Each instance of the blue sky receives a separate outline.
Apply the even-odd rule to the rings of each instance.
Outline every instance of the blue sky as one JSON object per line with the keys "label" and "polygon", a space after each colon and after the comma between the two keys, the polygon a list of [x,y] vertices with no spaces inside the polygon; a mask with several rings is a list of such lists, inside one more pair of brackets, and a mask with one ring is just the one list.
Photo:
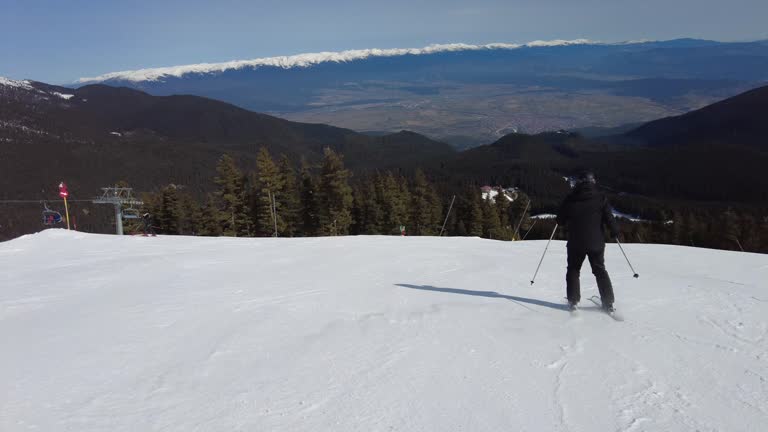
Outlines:
{"label": "blue sky", "polygon": [[474,0],[389,0],[385,1],[345,0],[224,0],[212,1],[190,0],[125,0],[121,1],[49,0],[0,0],[0,76],[32,79],[54,83],[67,83],[83,76],[93,76],[112,71],[324,51],[366,48],[418,47],[434,43],[463,42],[467,43],[524,42],[540,39],[568,39],[585,38],[604,41],[690,37],[724,40],[768,39],[768,1],[764,0]]}

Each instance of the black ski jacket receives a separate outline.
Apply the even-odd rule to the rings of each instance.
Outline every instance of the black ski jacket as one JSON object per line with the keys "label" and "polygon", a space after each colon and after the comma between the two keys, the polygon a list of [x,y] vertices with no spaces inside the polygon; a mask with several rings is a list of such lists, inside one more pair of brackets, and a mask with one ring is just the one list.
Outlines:
{"label": "black ski jacket", "polygon": [[564,200],[559,210],[557,217],[558,224],[565,226],[568,232],[568,247],[588,251],[596,251],[605,248],[605,241],[603,226],[607,226],[613,238],[617,237],[619,232],[612,212],[612,208],[608,202],[607,197],[597,189],[595,185],[587,183],[578,185]]}

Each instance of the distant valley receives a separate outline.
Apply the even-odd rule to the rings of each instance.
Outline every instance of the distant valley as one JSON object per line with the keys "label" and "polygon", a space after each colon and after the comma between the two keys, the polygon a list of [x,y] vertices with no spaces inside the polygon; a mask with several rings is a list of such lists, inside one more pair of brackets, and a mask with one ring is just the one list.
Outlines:
{"label": "distant valley", "polygon": [[732,43],[683,39],[669,41],[604,44],[582,41],[539,42],[525,45],[495,44],[479,46],[457,44],[406,50],[364,50],[302,55],[213,64],[194,65],[113,73],[81,80],[78,85],[96,83],[140,89],[154,95],[190,94],[218,99],[249,109],[296,121],[329,124],[358,131],[397,132],[406,129],[464,148],[490,143],[510,132],[536,133],[552,130],[571,130],[589,127],[615,127],[685,113],[768,82],[768,42]]}

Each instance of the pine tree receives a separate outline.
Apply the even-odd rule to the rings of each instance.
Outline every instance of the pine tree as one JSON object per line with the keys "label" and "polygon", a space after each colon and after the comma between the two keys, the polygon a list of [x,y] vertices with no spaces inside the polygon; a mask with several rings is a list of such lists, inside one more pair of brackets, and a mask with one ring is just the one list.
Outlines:
{"label": "pine tree", "polygon": [[671,243],[678,245],[685,244],[683,226],[682,228],[683,219],[679,212],[673,212],[671,220],[671,233],[672,239]]}
{"label": "pine tree", "polygon": [[431,219],[432,229],[425,232],[425,235],[439,235],[444,220],[443,205],[443,201],[435,188],[430,185],[430,199],[429,199],[431,206]]}
{"label": "pine tree", "polygon": [[512,223],[510,219],[510,211],[511,203],[507,197],[506,193],[503,188],[499,188],[499,193],[496,198],[494,202],[501,226],[504,227],[509,227]]}
{"label": "pine tree", "polygon": [[459,220],[456,226],[456,235],[459,236],[467,236],[468,234],[468,230],[467,232],[466,226],[463,220]]}
{"label": "pine tree", "polygon": [[318,190],[318,216],[320,227],[320,233],[326,235],[344,235],[348,233],[352,222],[351,211],[353,199],[352,190],[348,182],[350,174],[344,167],[342,157],[329,148],[325,148]]}
{"label": "pine tree", "polygon": [[363,201],[363,194],[360,185],[352,185],[353,202],[351,211],[352,217],[352,224],[350,227],[350,234],[355,235],[364,234],[363,229],[363,223],[364,217],[362,213]]}
{"label": "pine tree", "polygon": [[463,236],[469,236],[470,228],[472,217],[474,187],[464,189],[456,196],[454,212],[455,216],[455,220],[454,235]]}
{"label": "pine tree", "polygon": [[400,226],[407,226],[409,222],[410,193],[409,193],[406,180],[401,177],[396,177],[390,172],[379,177],[377,181],[377,198],[379,205],[382,210],[383,216],[380,226],[381,232],[385,234],[400,234]]}
{"label": "pine tree", "polygon": [[398,185],[396,197],[396,203],[395,208],[398,221],[395,224],[395,229],[394,234],[401,234],[401,226],[408,230],[411,223],[411,204],[412,200],[407,178],[400,176],[397,183]]}
{"label": "pine tree", "polygon": [[259,151],[256,160],[256,169],[252,191],[254,208],[253,212],[256,216],[255,224],[256,232],[262,235],[274,235],[276,229],[278,233],[285,232],[285,226],[282,204],[285,185],[283,176],[266,148],[262,147]]}
{"label": "pine tree", "polygon": [[469,193],[469,225],[467,229],[470,236],[482,237],[484,233],[483,230],[483,213],[481,203],[481,196],[479,192],[473,189]]}
{"label": "pine tree", "polygon": [[[457,208],[455,195],[453,195],[450,200],[446,200],[440,210],[441,214],[440,226],[442,229],[442,224],[445,224],[443,235],[450,236],[458,235],[458,225],[459,219],[457,215]],[[440,231],[438,229],[438,235],[440,235]],[[445,214],[441,213],[444,209]],[[450,204],[453,200],[453,206]]]}
{"label": "pine tree", "polygon": [[359,185],[356,197],[359,207],[357,224],[359,233],[371,235],[382,234],[381,229],[383,218],[383,212],[377,194],[377,187],[376,185],[378,176],[369,176]]}
{"label": "pine tree", "polygon": [[421,169],[417,169],[414,176],[413,185],[411,189],[411,220],[413,224],[413,234],[418,235],[435,235],[439,232],[441,211],[442,206],[436,193],[432,187],[428,182],[425,175]]}
{"label": "pine tree", "polygon": [[180,234],[182,214],[177,188],[175,185],[171,184],[162,189],[161,196],[161,201],[158,213],[156,213],[154,221],[159,225],[159,228],[163,234]]}
{"label": "pine tree", "polygon": [[221,227],[221,234],[228,236],[247,236],[249,233],[249,223],[245,205],[244,178],[234,161],[229,155],[222,156],[217,165],[217,175],[214,180],[219,190],[214,194],[218,201],[216,216]]}
{"label": "pine tree", "polygon": [[699,215],[693,212],[687,212],[683,222],[683,230],[684,244],[694,247],[702,246],[702,232],[706,233],[706,226],[703,225],[702,220]]}
{"label": "pine tree", "polygon": [[219,236],[222,234],[221,213],[216,203],[215,195],[208,195],[207,201],[203,206],[201,210],[201,216],[199,232],[200,235],[209,236]]}
{"label": "pine tree", "polygon": [[751,250],[753,252],[768,253],[768,216],[760,215],[755,215],[755,223],[758,228],[758,234],[755,238],[756,244]]}
{"label": "pine tree", "polygon": [[297,235],[300,229],[300,190],[294,170],[287,156],[282,155],[279,167],[279,173],[282,178],[283,188],[277,196],[277,204],[280,211],[280,215],[284,223],[284,235],[291,237]]}
{"label": "pine tree", "polygon": [[741,242],[740,228],[742,227],[741,219],[732,208],[729,207],[726,212],[722,216],[722,221],[725,232],[726,243],[722,245],[724,248],[738,250],[743,250],[743,246]]}
{"label": "pine tree", "polygon": [[523,222],[530,218],[530,199],[528,195],[519,190],[517,192],[517,197],[510,205],[509,212],[510,222],[513,231],[512,233],[513,239],[518,239],[522,238],[520,231],[521,221]]}
{"label": "pine tree", "polygon": [[375,206],[378,210],[380,214],[378,218],[371,221],[371,225],[376,226],[372,231],[376,233],[390,233],[393,228],[394,198],[396,183],[391,173],[377,173],[373,180],[374,186]]}
{"label": "pine tree", "polygon": [[300,192],[299,215],[300,223],[301,227],[300,231],[303,236],[313,236],[318,234],[319,228],[317,194],[317,183],[313,175],[310,167],[306,160],[302,160],[300,176]]}
{"label": "pine tree", "polygon": [[496,238],[503,240],[513,240],[513,230],[512,223],[510,219],[510,210],[511,204],[504,190],[500,187],[499,193],[496,197],[494,204],[494,207],[498,216],[500,227]]}
{"label": "pine tree", "polygon": [[759,242],[761,235],[760,225],[754,214],[744,213],[741,217],[740,230],[743,235],[743,239],[740,236],[739,240],[744,251],[750,252],[759,250]]}
{"label": "pine tree", "polygon": [[621,236],[628,242],[646,243],[647,234],[647,230],[648,224],[644,223],[633,223],[632,226],[631,232],[628,237]]}
{"label": "pine tree", "polygon": [[[501,230],[501,225],[495,205],[491,201],[490,197],[481,201],[481,209],[483,216],[483,231],[484,237],[494,239],[499,239]],[[501,198],[501,196],[497,196],[497,200]]]}
{"label": "pine tree", "polygon": [[200,204],[188,193],[180,193],[180,198],[181,222],[179,233],[185,235],[197,235],[200,229]]}

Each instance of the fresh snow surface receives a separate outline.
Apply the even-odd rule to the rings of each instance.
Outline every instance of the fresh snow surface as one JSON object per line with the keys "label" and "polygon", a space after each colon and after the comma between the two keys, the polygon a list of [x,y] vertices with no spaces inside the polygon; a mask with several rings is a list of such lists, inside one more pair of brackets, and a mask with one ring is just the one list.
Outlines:
{"label": "fresh snow surface", "polygon": [[475,45],[462,43],[444,44],[435,44],[420,48],[368,49],[298,54],[299,55],[261,58],[250,60],[240,60],[218,63],[209,63],[144,69],[129,71],[114,72],[94,77],[85,77],[78,80],[80,84],[99,82],[110,80],[123,80],[136,82],[147,81],[156,81],[166,77],[180,77],[186,74],[193,73],[205,74],[245,68],[276,67],[287,69],[299,67],[309,67],[320,63],[331,62],[341,63],[364,59],[371,57],[389,57],[407,55],[420,55],[447,52],[474,50],[515,49],[526,47],[530,48],[575,45],[597,44],[586,39],[567,40],[535,41],[524,44],[500,43],[494,43],[483,45]]}
{"label": "fresh snow surface", "polygon": [[586,431],[766,431],[768,422],[768,256],[662,245],[624,245],[641,277],[634,280],[617,247],[609,244],[606,259],[616,287],[617,305],[627,321],[617,323],[586,300],[597,292],[588,268],[583,271],[583,309],[573,316],[564,309],[565,244],[553,241],[534,286],[529,283],[546,241],[500,242],[473,238],[351,237],[292,239],[259,239],[107,236],[51,230],[0,244],[0,431],[30,431]]}

